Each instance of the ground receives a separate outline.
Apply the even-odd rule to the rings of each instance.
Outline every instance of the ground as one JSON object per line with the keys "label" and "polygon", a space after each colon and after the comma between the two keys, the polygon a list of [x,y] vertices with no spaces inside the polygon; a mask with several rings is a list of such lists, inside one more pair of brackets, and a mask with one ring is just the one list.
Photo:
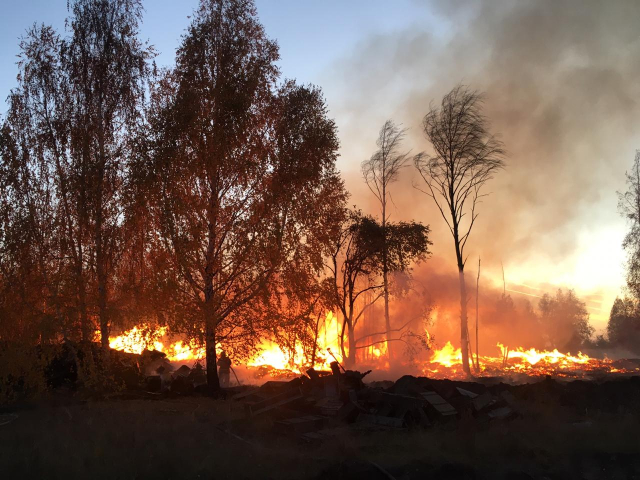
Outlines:
{"label": "ground", "polygon": [[376,479],[444,478],[448,480],[484,478],[489,479],[601,479],[640,479],[640,412],[633,407],[640,399],[628,399],[625,407],[580,411],[552,399],[543,402],[536,396],[525,408],[527,414],[508,422],[485,423],[469,418],[423,430],[364,432],[351,429],[335,439],[321,444],[308,444],[272,433],[270,416],[247,422],[241,403],[193,396],[168,398],[159,396],[139,398],[121,396],[110,400],[78,400],[74,397],[55,398],[31,407],[0,411],[0,478],[185,479]]}

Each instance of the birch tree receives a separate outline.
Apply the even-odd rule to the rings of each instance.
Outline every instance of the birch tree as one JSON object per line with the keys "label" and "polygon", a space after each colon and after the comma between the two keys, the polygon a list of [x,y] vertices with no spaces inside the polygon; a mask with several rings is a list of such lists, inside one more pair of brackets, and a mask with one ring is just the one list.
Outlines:
{"label": "birch tree", "polygon": [[[277,44],[268,38],[257,18],[255,6],[251,0],[202,0],[177,52],[176,67],[164,75],[153,90],[150,117],[154,137],[149,168],[155,184],[150,200],[158,235],[169,255],[171,279],[175,279],[174,300],[181,304],[185,322],[201,332],[205,345],[208,384],[213,394],[219,389],[216,362],[216,348],[239,338],[246,347],[255,344],[261,318],[254,311],[258,298],[267,294],[269,283],[277,277],[284,262],[296,260],[331,231],[326,225],[332,221],[332,204],[345,200],[344,188],[335,168],[338,144],[335,123],[330,120],[320,91],[314,87],[301,87],[290,81],[278,86],[279,71],[276,65],[279,56]],[[322,266],[322,260],[315,258],[315,266]]]}
{"label": "birch tree", "polygon": [[425,184],[420,190],[431,197],[446,223],[453,237],[459,279],[460,297],[460,330],[463,370],[470,375],[469,360],[469,339],[467,305],[467,291],[464,270],[467,258],[465,251],[472,229],[478,217],[478,204],[485,195],[483,188],[505,164],[503,143],[490,132],[489,122],[482,113],[483,98],[481,94],[462,85],[457,85],[445,96],[439,106],[432,105],[423,120],[423,130],[433,149],[433,154],[416,156],[414,163]]}

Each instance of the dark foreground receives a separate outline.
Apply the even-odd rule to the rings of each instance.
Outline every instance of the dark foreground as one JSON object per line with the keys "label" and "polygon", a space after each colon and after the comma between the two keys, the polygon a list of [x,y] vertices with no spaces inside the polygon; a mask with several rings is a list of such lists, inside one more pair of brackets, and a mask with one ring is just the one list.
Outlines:
{"label": "dark foreground", "polygon": [[207,479],[416,479],[420,478],[441,479],[640,479],[640,378],[634,377],[596,384],[587,382],[561,383],[549,380],[533,385],[509,387],[519,414],[506,420],[490,421],[464,414],[454,422],[435,423],[429,427],[375,429],[351,426],[332,438],[308,443],[295,436],[279,434],[273,426],[279,417],[275,412],[248,419],[243,403],[232,400],[217,400],[196,396],[131,395],[100,401],[81,401],[75,396],[61,396],[40,405],[3,412],[0,416],[0,478]]}

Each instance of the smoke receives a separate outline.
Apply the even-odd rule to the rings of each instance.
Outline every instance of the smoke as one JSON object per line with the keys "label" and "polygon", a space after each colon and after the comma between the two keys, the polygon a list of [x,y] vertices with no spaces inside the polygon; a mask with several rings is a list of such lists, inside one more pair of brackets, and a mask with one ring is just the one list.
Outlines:
{"label": "smoke", "polygon": [[[617,213],[617,190],[624,190],[624,174],[640,144],[637,131],[640,109],[640,3],[632,1],[572,1],[435,2],[418,12],[436,17],[441,28],[428,31],[418,17],[406,30],[368,37],[328,73],[324,86],[331,112],[338,122],[342,143],[341,166],[354,203],[373,213],[379,212],[359,173],[360,161],[373,154],[378,130],[389,117],[409,128],[406,149],[430,152],[419,125],[431,102],[437,103],[459,81],[486,94],[484,113],[507,147],[509,165],[490,182],[469,245],[470,266],[481,255],[486,282],[502,283],[501,262],[505,264],[508,288],[522,290],[512,279],[551,291],[560,286],[575,287],[579,293],[601,296],[588,304],[592,318],[600,328],[623,281],[621,241],[625,226]],[[393,201],[392,220],[413,219],[432,225],[434,258],[415,271],[426,279],[437,258],[448,266],[447,275],[456,275],[452,241],[444,222],[428,197],[411,187],[421,181],[411,166],[391,188]]]}

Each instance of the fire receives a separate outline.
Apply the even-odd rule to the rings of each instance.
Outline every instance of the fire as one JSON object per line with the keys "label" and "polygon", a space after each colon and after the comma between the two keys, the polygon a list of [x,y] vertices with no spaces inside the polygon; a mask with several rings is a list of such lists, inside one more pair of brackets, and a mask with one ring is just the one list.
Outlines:
{"label": "fire", "polygon": [[[534,376],[545,375],[583,377],[592,372],[613,373],[629,373],[640,369],[630,370],[608,359],[596,359],[580,352],[575,355],[554,350],[538,350],[534,348],[510,347],[498,343],[496,356],[480,356],[480,370],[472,369],[475,376],[501,376],[515,374]],[[291,349],[284,350],[277,343],[267,340],[262,340],[258,354],[246,361],[246,366],[256,368],[256,375],[284,376],[302,374],[312,366],[318,370],[329,370],[331,361],[343,362],[340,345],[341,324],[333,312],[328,312],[317,329],[315,356],[311,359],[309,349],[297,342]],[[117,337],[110,337],[110,347],[114,349],[139,354],[146,349],[164,352],[170,361],[181,362],[205,359],[205,349],[192,340],[181,339],[173,341],[167,327],[135,326]],[[422,375],[444,378],[464,378],[461,349],[454,346],[448,341],[442,348],[432,351],[430,359],[422,365]],[[360,362],[374,361],[380,369],[386,367],[387,347],[386,342],[372,344],[358,352]]]}
{"label": "fire", "polygon": [[499,343],[497,345],[504,357],[506,350],[508,359],[518,359],[522,361],[516,365],[522,365],[522,362],[531,365],[536,365],[541,362],[546,365],[556,365],[568,367],[578,365],[587,364],[592,361],[597,361],[580,352],[576,356],[560,353],[556,348],[552,351],[538,351],[533,348],[525,350],[521,347],[509,350],[503,345]]}
{"label": "fire", "polygon": [[261,353],[247,362],[247,366],[258,367],[270,367],[277,370],[288,370],[297,373],[304,373],[303,370],[312,366],[319,370],[328,370],[333,359],[332,353],[337,361],[342,362],[339,343],[340,327],[337,317],[332,312],[328,312],[318,332],[315,358],[311,366],[311,360],[305,352],[302,344],[297,343],[293,351],[286,352],[277,344],[268,340],[263,341],[259,348]]}
{"label": "fire", "polygon": [[[312,366],[317,369],[328,370],[331,362],[335,359],[342,363],[341,349],[339,344],[340,326],[338,319],[332,312],[328,312],[318,330],[316,352],[313,366],[302,344],[298,343],[292,352],[286,352],[277,344],[268,340],[264,340],[259,347],[260,353],[246,362],[247,366],[254,367],[267,367],[273,370],[288,371],[296,373],[300,373]],[[145,349],[160,351],[166,354],[168,360],[178,362],[205,359],[205,348],[192,341],[180,340],[170,343],[166,341],[170,336],[167,327],[154,328],[148,325],[140,325],[126,331],[120,335],[109,338],[109,344],[112,349],[123,351],[130,353],[141,354]],[[370,355],[377,357],[385,355],[386,349],[386,343],[371,348]]]}
{"label": "fire", "polygon": [[[526,349],[521,347],[509,348],[498,342],[497,346],[500,352],[500,357],[483,356],[479,358],[480,367],[479,371],[473,371],[474,375],[485,376],[500,375],[516,373],[534,376],[543,375],[568,376],[586,376],[589,372],[622,373],[628,373],[629,370],[613,367],[613,361],[606,359],[596,359],[580,352],[576,355],[561,353],[556,348],[552,351],[538,350],[534,348]],[[462,370],[462,356],[460,348],[455,349],[449,341],[441,348],[433,352],[428,363],[424,367],[422,372],[426,375],[447,378],[461,378],[465,376]]]}
{"label": "fire", "polygon": [[445,346],[441,349],[434,352],[431,358],[430,363],[436,363],[443,366],[450,367],[455,364],[462,364],[462,355],[460,349],[455,350],[452,344],[448,341]]}
{"label": "fire", "polygon": [[155,329],[146,324],[140,327],[136,326],[129,330],[118,336],[109,338],[109,344],[110,348],[131,353],[140,354],[145,350],[153,350],[165,353],[167,357],[170,361],[183,361],[203,359],[205,355],[204,347],[199,347],[194,341],[188,342],[179,340],[166,346],[162,340],[167,336],[168,331],[167,327],[160,327]]}

